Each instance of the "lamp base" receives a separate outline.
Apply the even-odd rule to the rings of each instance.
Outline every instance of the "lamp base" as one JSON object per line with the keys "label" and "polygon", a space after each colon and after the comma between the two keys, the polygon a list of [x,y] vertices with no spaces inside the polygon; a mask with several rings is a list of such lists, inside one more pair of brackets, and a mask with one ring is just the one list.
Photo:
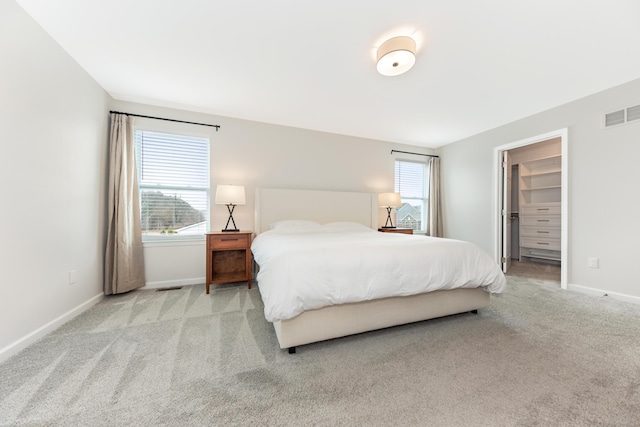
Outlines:
{"label": "lamp base", "polygon": [[[233,213],[235,206],[236,205],[230,204],[225,205],[227,206],[229,213],[229,218],[225,226],[225,229],[221,230],[223,232],[238,232],[240,231],[237,227],[233,218]],[[234,228],[229,228],[229,223],[231,222],[232,223]]]}
{"label": "lamp base", "polygon": [[388,215],[387,219],[384,226],[380,227],[383,228],[396,228],[396,226],[393,226],[393,223],[391,217],[391,213],[392,207],[388,206],[389,207],[386,207]]}

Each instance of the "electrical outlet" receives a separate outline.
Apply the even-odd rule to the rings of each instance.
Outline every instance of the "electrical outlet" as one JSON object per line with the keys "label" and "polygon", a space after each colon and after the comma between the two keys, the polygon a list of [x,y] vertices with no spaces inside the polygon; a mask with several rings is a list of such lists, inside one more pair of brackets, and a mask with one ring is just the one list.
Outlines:
{"label": "electrical outlet", "polygon": [[69,270],[69,285],[72,285],[76,283],[76,272],[75,270],[71,270],[70,272]]}
{"label": "electrical outlet", "polygon": [[588,268],[598,269],[599,267],[599,259],[595,257],[589,257],[588,260],[588,265],[587,263]]}

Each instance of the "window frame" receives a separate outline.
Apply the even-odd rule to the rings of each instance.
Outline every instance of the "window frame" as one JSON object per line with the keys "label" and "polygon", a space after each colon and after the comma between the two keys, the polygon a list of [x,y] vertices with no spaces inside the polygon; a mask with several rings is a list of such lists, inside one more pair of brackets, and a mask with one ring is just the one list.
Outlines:
{"label": "window frame", "polygon": [[[196,242],[200,243],[206,241],[206,235],[204,234],[210,230],[211,212],[211,135],[203,133],[191,132],[183,130],[169,129],[161,126],[139,125],[134,125],[134,149],[137,155],[138,151],[136,143],[136,136],[137,132],[147,132],[170,135],[177,137],[198,138],[206,140],[207,142],[206,162],[207,166],[207,188],[198,187],[161,185],[145,186],[139,182],[140,172],[138,169],[140,162],[136,158],[136,167],[138,194],[140,209],[142,211],[142,193],[143,189],[189,191],[206,191],[205,233],[200,234],[168,234],[164,235],[142,234],[143,245],[148,246],[162,246],[166,244],[189,244],[189,242]],[[140,212],[140,221],[142,221],[142,212]]]}
{"label": "window frame", "polygon": [[[428,217],[429,190],[430,168],[430,163],[427,161],[421,161],[401,159],[394,159],[394,191],[400,193],[401,197],[401,202],[404,203],[409,200],[414,200],[421,201],[424,208],[421,213],[421,229],[414,229],[415,232],[422,233],[426,233]],[[398,163],[409,163],[422,165],[424,172],[424,180],[422,183],[422,197],[408,197],[402,194],[399,187],[399,184],[396,179],[397,175],[396,172]],[[396,214],[396,226],[399,226],[399,219]]]}

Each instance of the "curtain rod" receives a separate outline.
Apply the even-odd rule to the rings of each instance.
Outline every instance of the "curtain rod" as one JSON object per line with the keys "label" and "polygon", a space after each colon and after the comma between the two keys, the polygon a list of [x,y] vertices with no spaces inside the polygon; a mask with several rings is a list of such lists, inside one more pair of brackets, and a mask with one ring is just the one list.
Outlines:
{"label": "curtain rod", "polygon": [[221,125],[215,125],[203,123],[185,121],[158,117],[143,115],[136,114],[116,111],[110,111],[110,113],[121,114],[129,116],[159,120],[174,122],[181,123],[198,125],[212,127],[216,128],[216,133],[219,129]]}
{"label": "curtain rod", "polygon": [[395,153],[393,152],[400,153],[425,156],[431,157],[438,158],[440,157],[437,155],[426,154],[420,153],[409,152],[397,150],[391,150],[391,154]]}

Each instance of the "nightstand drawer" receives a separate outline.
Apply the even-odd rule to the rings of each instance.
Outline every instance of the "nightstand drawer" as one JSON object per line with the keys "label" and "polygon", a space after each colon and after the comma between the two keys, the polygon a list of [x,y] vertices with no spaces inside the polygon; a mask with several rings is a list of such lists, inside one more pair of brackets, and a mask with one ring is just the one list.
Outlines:
{"label": "nightstand drawer", "polygon": [[248,241],[249,235],[245,234],[241,235],[235,235],[232,234],[228,235],[212,235],[208,237],[211,239],[211,249],[245,249],[248,245]]}

